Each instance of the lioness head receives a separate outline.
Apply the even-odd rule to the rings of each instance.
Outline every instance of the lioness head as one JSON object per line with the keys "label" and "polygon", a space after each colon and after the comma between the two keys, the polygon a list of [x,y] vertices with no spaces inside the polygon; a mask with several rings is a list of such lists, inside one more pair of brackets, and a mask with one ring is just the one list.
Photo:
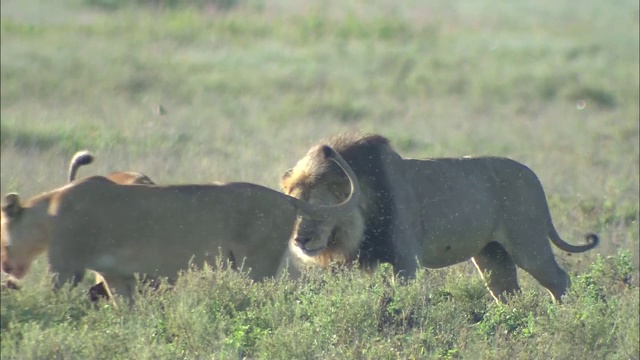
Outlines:
{"label": "lioness head", "polygon": [[[364,220],[359,210],[360,206],[360,197],[358,203],[336,216],[325,219],[319,219],[311,217],[299,217],[296,221],[291,239],[294,251],[302,253],[296,255],[306,257],[311,261],[324,266],[331,260],[350,261],[357,255],[360,240],[364,227]],[[359,182],[348,165],[342,170],[333,162],[328,160],[324,153],[329,146],[319,145],[311,149],[295,166],[284,174],[281,180],[281,188],[286,194],[312,204],[319,205],[334,204],[343,201],[352,193],[350,185],[354,183],[358,185],[358,194],[360,193]]]}
{"label": "lioness head", "polygon": [[[18,279],[22,278],[28,271],[31,263],[38,255],[47,250],[48,245],[49,233],[47,217],[49,201],[56,191],[21,202],[17,193],[7,194],[3,200],[1,212],[1,237],[0,258],[3,271]],[[113,172],[108,177],[111,181],[121,184],[136,184],[155,185],[146,175],[135,172]],[[74,181],[79,167],[94,162],[94,156],[89,152],[85,150],[76,153],[70,161],[68,176],[69,183]]]}
{"label": "lioness head", "polygon": [[42,218],[46,213],[46,211],[38,211],[30,207],[24,207],[17,193],[11,193],[6,195],[2,202],[1,211],[1,224],[0,237],[1,251],[0,256],[1,258],[2,270],[18,279],[22,278],[28,271],[31,263],[37,256],[46,250],[48,241],[48,230],[45,222]]}

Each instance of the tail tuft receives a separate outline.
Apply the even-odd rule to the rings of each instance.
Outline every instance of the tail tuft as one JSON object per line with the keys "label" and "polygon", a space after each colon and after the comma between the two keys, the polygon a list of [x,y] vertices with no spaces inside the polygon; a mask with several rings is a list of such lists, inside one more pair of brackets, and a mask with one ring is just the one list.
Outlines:
{"label": "tail tuft", "polygon": [[79,151],[72,157],[72,159],[70,163],[68,178],[69,182],[73,182],[75,180],[77,171],[80,166],[91,164],[94,160],[94,156],[87,150]]}
{"label": "tail tuft", "polygon": [[585,236],[585,238],[590,246],[595,247],[599,244],[599,238],[596,234],[592,233],[587,233]]}

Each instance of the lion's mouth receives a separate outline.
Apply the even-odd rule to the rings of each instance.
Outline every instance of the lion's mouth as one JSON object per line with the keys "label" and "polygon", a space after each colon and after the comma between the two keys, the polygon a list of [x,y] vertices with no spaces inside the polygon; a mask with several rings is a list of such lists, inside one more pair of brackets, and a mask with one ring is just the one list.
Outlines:
{"label": "lion's mouth", "polygon": [[317,255],[323,251],[326,247],[327,246],[322,246],[316,249],[309,249],[303,246],[299,246],[299,247],[305,255],[309,256],[313,256]]}
{"label": "lion's mouth", "polygon": [[297,244],[297,245],[302,251],[305,255],[309,256],[313,256],[317,255],[322,252],[326,249],[332,246],[335,246],[337,242],[336,238],[337,234],[337,230],[335,227],[331,232],[326,244],[314,249],[310,249],[305,246],[308,244]]}

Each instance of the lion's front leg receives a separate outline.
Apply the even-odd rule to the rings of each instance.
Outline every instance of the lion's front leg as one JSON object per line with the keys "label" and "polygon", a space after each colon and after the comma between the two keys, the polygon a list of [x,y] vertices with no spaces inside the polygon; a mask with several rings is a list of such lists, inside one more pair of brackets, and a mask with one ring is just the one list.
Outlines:
{"label": "lion's front leg", "polygon": [[295,280],[299,279],[301,275],[301,271],[295,263],[295,259],[292,258],[291,253],[288,248],[283,255],[279,266],[277,271],[276,276],[280,277],[283,276],[287,276],[292,279]]}

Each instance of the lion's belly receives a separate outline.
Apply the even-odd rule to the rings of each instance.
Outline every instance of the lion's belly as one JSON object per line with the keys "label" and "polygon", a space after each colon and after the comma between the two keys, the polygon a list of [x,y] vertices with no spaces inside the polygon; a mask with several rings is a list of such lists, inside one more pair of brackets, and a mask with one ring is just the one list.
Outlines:
{"label": "lion's belly", "polygon": [[493,234],[500,218],[500,205],[498,201],[499,192],[491,168],[487,167],[484,161],[469,159],[432,159],[428,161],[412,160],[405,160],[405,175],[412,188],[411,196],[404,199],[407,204],[416,203],[419,211],[413,212],[405,210],[403,214],[412,218],[411,225],[416,228],[421,246],[422,266],[436,268],[448,266],[470,259],[492,240]]}
{"label": "lion's belly", "polygon": [[422,223],[423,265],[430,268],[438,268],[448,266],[465,261],[476,255],[487,244],[492,241],[497,219],[497,207],[491,206],[480,207],[480,203],[488,204],[485,202],[469,202],[467,203],[459,203],[453,206],[430,207],[423,210]]}
{"label": "lion's belly", "polygon": [[443,239],[439,241],[429,241],[425,246],[421,265],[422,265],[428,268],[440,268],[453,265],[468,260],[479,252],[486,244],[481,242],[469,241],[473,238],[450,238],[446,241],[442,241]]}

